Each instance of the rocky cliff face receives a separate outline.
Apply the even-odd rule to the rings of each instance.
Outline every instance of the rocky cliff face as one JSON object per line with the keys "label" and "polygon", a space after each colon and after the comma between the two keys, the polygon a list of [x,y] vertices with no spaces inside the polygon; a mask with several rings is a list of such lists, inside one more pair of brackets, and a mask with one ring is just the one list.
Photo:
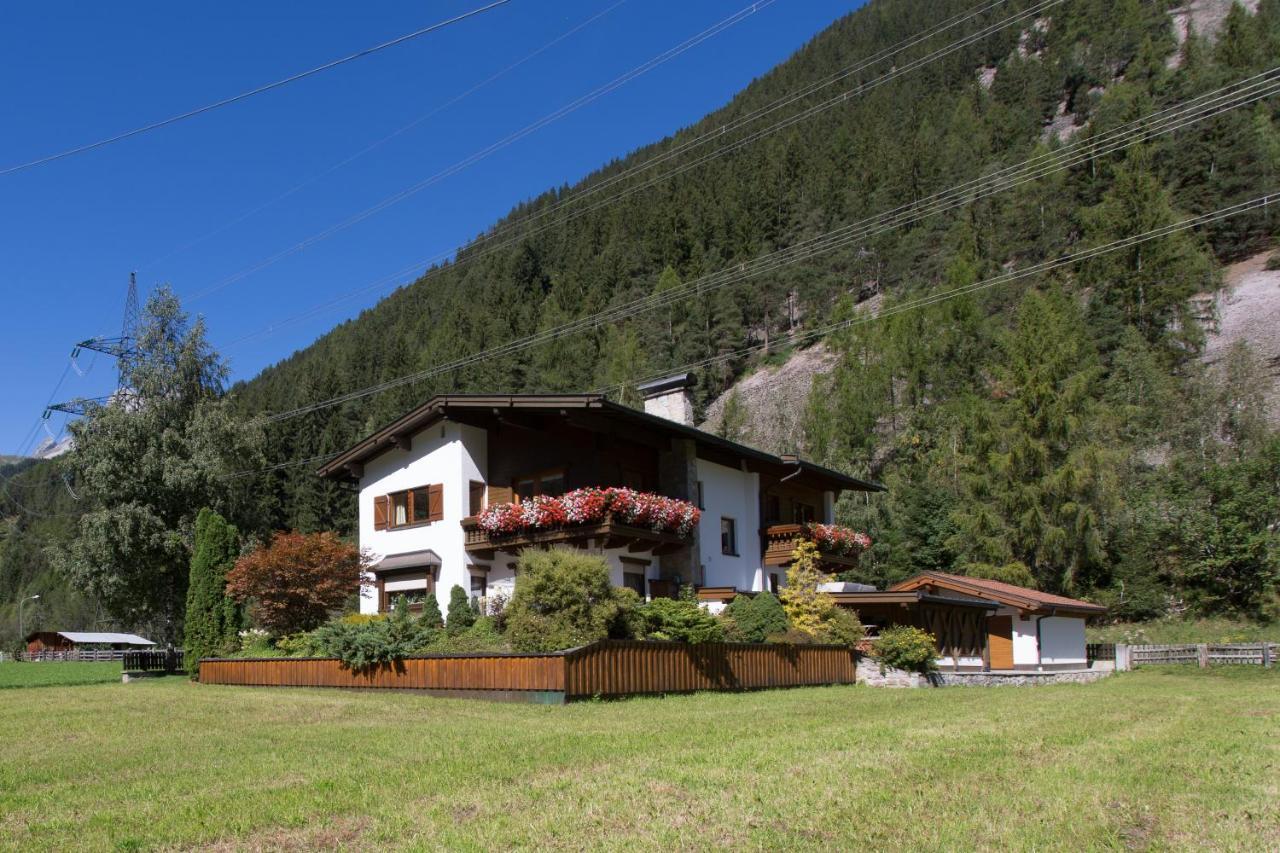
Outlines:
{"label": "rocky cliff face", "polygon": [[1224,269],[1224,287],[1215,297],[1217,327],[1208,337],[1204,358],[1210,364],[1219,362],[1236,341],[1246,341],[1265,366],[1269,382],[1264,391],[1268,406],[1269,423],[1280,428],[1280,270],[1266,270],[1267,261],[1274,253],[1266,251]]}

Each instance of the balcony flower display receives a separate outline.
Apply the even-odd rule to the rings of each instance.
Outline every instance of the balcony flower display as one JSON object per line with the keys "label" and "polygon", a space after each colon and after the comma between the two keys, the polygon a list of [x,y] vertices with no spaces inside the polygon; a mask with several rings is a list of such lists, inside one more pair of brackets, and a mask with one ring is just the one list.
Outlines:
{"label": "balcony flower display", "polygon": [[478,526],[491,535],[500,536],[535,530],[551,529],[574,524],[600,523],[610,515],[625,524],[645,527],[657,532],[664,532],[687,536],[700,520],[700,511],[690,502],[622,487],[589,487],[574,490],[559,497],[538,496],[518,502],[491,506],[477,517]]}
{"label": "balcony flower display", "polygon": [[821,552],[841,556],[856,556],[871,547],[871,541],[866,534],[843,526],[814,523],[806,523],[803,528],[803,536],[817,545]]}

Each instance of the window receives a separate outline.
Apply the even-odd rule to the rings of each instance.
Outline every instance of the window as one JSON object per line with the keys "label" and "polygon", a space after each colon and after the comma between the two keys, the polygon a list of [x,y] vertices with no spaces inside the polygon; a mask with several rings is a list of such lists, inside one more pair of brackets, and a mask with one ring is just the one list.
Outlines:
{"label": "window", "polygon": [[776,595],[779,590],[779,575],[776,573],[769,573],[769,591]]}
{"label": "window", "polygon": [[473,573],[470,579],[470,596],[472,600],[485,598],[487,594],[487,576],[483,574]]}
{"label": "window", "polygon": [[479,515],[484,509],[485,483],[476,481],[470,481],[469,488],[469,515],[474,516]]}
{"label": "window", "polygon": [[793,523],[800,524],[810,523],[816,520],[816,509],[811,505],[796,501],[793,505]]}
{"label": "window", "polygon": [[391,495],[392,507],[392,511],[391,526],[395,527],[407,525],[409,522],[409,500],[410,492],[402,492]]}
{"label": "window", "polygon": [[391,529],[429,523],[443,519],[443,485],[435,484],[415,488],[378,497],[374,501],[374,512],[375,529]]}
{"label": "window", "polygon": [[536,473],[516,478],[513,482],[515,494],[514,500],[522,500],[539,495],[544,495],[554,497],[564,494],[566,487],[565,471],[561,468]]}
{"label": "window", "polygon": [[425,523],[430,520],[430,499],[428,489],[424,487],[411,490],[409,503],[412,511],[412,523],[416,524]]}
{"label": "window", "polygon": [[736,531],[736,522],[733,518],[721,517],[721,542],[722,554],[728,555],[737,556]]}
{"label": "window", "polygon": [[645,573],[638,571],[624,571],[623,576],[623,586],[634,591],[643,599],[646,593]]}

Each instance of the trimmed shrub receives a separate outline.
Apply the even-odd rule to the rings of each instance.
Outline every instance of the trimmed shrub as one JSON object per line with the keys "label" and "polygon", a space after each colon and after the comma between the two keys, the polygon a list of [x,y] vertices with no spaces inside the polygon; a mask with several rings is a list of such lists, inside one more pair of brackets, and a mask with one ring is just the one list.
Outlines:
{"label": "trimmed shrub", "polygon": [[459,585],[451,587],[447,618],[447,630],[452,635],[458,634],[475,624],[477,616],[467,591]]}
{"label": "trimmed shrub", "polygon": [[492,617],[481,616],[471,626],[454,635],[439,632],[436,639],[428,645],[418,650],[422,653],[443,654],[508,651],[509,647]]}
{"label": "trimmed shrub", "polygon": [[753,596],[737,595],[725,611],[725,627],[726,635],[735,642],[762,643],[770,636],[786,632],[789,626],[786,614],[781,603],[775,595],[768,591],[763,591]]}
{"label": "trimmed shrub", "polygon": [[632,637],[634,616],[639,601],[634,591],[612,587],[607,563],[600,557],[566,549],[558,548],[545,551],[528,549],[521,553],[518,566],[519,580],[506,611],[508,640],[516,651],[551,651],[575,647],[610,637]]}
{"label": "trimmed shrub", "polygon": [[908,671],[924,673],[936,669],[937,648],[934,636],[926,631],[910,626],[896,626],[884,630],[872,645],[873,654],[878,660],[882,668],[891,667]]}
{"label": "trimmed shrub", "polygon": [[410,612],[407,600],[402,595],[396,602],[395,609],[389,617],[360,623],[338,620],[311,632],[309,641],[298,641],[299,646],[306,642],[310,654],[338,657],[348,668],[359,670],[389,663],[420,651],[440,638],[441,630],[424,618],[415,618]]}
{"label": "trimmed shrub", "polygon": [[823,643],[848,646],[853,647],[865,637],[865,630],[856,613],[845,608],[837,606],[826,615],[818,640]]}
{"label": "trimmed shrub", "polygon": [[721,642],[726,638],[721,621],[690,599],[658,598],[640,606],[639,613],[643,621],[642,636],[647,639],[675,641],[689,643]]}

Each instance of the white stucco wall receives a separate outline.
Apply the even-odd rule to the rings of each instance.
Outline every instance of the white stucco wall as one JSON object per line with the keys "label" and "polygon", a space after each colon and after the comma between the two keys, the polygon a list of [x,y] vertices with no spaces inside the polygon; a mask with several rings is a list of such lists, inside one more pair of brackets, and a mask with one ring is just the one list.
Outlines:
{"label": "white stucco wall", "polygon": [[1043,664],[1061,664],[1068,663],[1084,665],[1087,661],[1086,648],[1085,619],[1072,617],[1046,617],[1040,621],[1041,652]]}
{"label": "white stucco wall", "polygon": [[1024,617],[1016,608],[1005,608],[999,610],[997,615],[1012,615],[1014,666],[1032,666],[1039,665],[1040,660],[1036,634],[1036,627],[1034,617]]}
{"label": "white stucco wall", "polygon": [[[437,585],[437,597],[443,610],[447,605],[450,588],[456,584],[470,590],[469,559],[465,553],[461,519],[467,516],[469,508],[469,480],[485,480],[486,451],[484,430],[446,421],[414,435],[411,450],[389,450],[366,463],[359,500],[359,538],[361,546],[371,551],[375,560],[404,553],[430,549],[442,559]],[[401,529],[374,530],[374,501],[377,496],[436,483],[443,485],[443,518],[433,523]],[[376,613],[378,604],[376,590],[368,590],[362,595],[361,613]]]}
{"label": "white stucco wall", "polygon": [[[759,501],[759,475],[697,459],[697,478],[702,484],[703,510],[699,528],[704,586],[731,586],[738,589],[758,591],[764,588],[760,534]],[[732,518],[736,521],[737,555],[726,555],[721,552],[720,526],[722,517]],[[780,581],[785,573],[779,571]]]}

